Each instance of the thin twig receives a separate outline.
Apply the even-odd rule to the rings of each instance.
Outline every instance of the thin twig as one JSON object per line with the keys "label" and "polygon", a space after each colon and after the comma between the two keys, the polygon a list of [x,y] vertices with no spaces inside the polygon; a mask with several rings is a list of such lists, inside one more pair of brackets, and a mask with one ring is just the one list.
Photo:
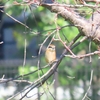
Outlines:
{"label": "thin twig", "polygon": [[90,83],[88,88],[87,91],[82,99],[82,100],[86,100],[84,99],[86,98],[89,91],[91,87],[93,75],[93,70],[91,70],[91,74]]}
{"label": "thin twig", "polygon": [[[2,83],[6,83],[10,81],[14,81],[15,80],[23,77],[27,77],[27,76],[32,74],[38,71],[39,70],[47,68],[49,65],[48,63],[47,65],[41,68],[34,71],[27,73],[29,74],[25,74],[15,77],[16,78],[4,79],[1,78],[0,81],[0,85]],[[3,74],[3,76],[4,76],[4,75]],[[19,79],[19,81],[20,81],[20,80]]]}
{"label": "thin twig", "polygon": [[93,9],[96,8],[100,8],[100,6],[88,4],[82,5],[81,4],[79,5],[80,4],[76,5],[77,4],[73,5],[63,4],[48,4],[44,3],[46,4],[41,4],[41,5],[54,6],[64,7],[75,8],[88,7]]}
{"label": "thin twig", "polygon": [[[84,36],[82,39],[73,45],[72,44],[71,49],[75,48],[77,46],[88,38],[87,36]],[[70,43],[70,45],[71,45],[71,44]]]}
{"label": "thin twig", "polygon": [[57,31],[57,35],[59,40],[70,53],[74,56],[76,55],[69,49],[70,48],[66,45],[65,41],[64,43],[60,36],[59,32],[59,28],[57,22],[57,15],[56,13],[55,22],[55,23]]}
{"label": "thin twig", "polygon": [[16,22],[24,26],[29,29],[30,29],[28,26],[21,22],[16,19],[7,13],[6,14],[3,10],[0,10],[3,14],[4,12],[5,14]]}
{"label": "thin twig", "polygon": [[100,54],[100,51],[94,51],[94,52],[82,55],[80,55],[76,56],[78,55],[74,56],[70,55],[65,55],[65,57],[76,58],[82,59],[80,58],[82,58],[91,56],[96,54]]}
{"label": "thin twig", "polygon": [[82,35],[81,33],[77,33],[79,34],[69,43],[69,47],[73,45]]}

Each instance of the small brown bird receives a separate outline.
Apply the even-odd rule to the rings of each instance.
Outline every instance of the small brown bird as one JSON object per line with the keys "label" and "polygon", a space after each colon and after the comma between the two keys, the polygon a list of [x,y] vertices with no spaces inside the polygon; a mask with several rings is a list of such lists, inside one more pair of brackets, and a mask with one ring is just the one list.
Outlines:
{"label": "small brown bird", "polygon": [[45,53],[45,58],[47,63],[51,63],[55,61],[56,59],[56,54],[55,45],[52,44],[48,46]]}

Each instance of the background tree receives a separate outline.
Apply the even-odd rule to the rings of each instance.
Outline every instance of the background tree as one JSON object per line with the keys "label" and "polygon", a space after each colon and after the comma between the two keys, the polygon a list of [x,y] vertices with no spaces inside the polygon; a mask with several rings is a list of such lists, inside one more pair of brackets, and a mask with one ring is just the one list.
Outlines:
{"label": "background tree", "polygon": [[[93,70],[91,69],[95,69],[96,66],[98,71],[99,69],[99,63],[97,60],[100,52],[99,51],[100,38],[99,31],[100,31],[99,24],[100,24],[99,17],[100,16],[99,11],[99,1],[90,0],[92,1],[87,0],[83,0],[75,1],[71,0],[65,1],[41,0],[43,1],[37,0],[21,0],[15,1],[11,0],[9,1],[3,1],[5,5],[5,12],[2,10],[0,10],[2,12],[6,15],[10,17],[15,21],[18,23],[14,29],[14,37],[17,42],[17,46],[19,47],[19,55],[22,54],[20,58],[24,58],[23,64],[24,65],[19,67],[19,72],[20,76],[15,77],[11,79],[1,79],[1,83],[12,81],[26,83],[30,84],[29,85],[28,87],[17,93],[16,93],[11,97],[8,99],[16,98],[21,92],[25,92],[20,98],[20,100],[24,99],[35,87],[39,88],[38,95],[38,99],[41,99],[44,94],[51,100],[53,99],[57,99],[56,96],[56,90],[54,96],[52,91],[51,93],[49,87],[53,84],[55,85],[55,89],[59,83],[59,86],[63,86],[64,90],[69,89],[70,93],[70,97],[65,99],[75,100],[73,99],[85,100],[86,98],[90,98],[94,100],[95,95],[97,97],[96,100],[99,100],[99,95],[97,94],[99,90],[98,88],[91,88],[90,90],[91,85],[99,86],[99,75],[95,71],[93,75]],[[51,44],[55,44],[56,46],[57,56],[57,60],[53,62],[50,64],[46,65],[44,53],[45,53],[46,47]],[[32,58],[32,54],[28,54],[28,47],[30,42],[34,37],[37,41],[36,42],[37,56],[35,53],[35,58],[33,54],[33,60],[35,60],[35,64],[31,67],[25,63],[27,58]],[[74,88],[81,86],[82,84],[82,86],[84,90],[81,96],[77,97],[77,95],[73,92],[77,89]],[[24,17],[24,23],[15,19],[15,17],[11,17],[14,15],[17,16],[21,14],[19,13],[22,13]],[[85,75],[83,76],[79,75],[79,73],[83,72],[84,67],[85,69],[86,67]],[[52,77],[55,73],[55,77],[56,75],[54,82],[52,78]],[[88,95],[89,91],[93,92],[91,93],[93,94]],[[85,77],[86,74],[89,77]],[[34,7],[38,6],[36,9]],[[82,60],[77,60],[79,59],[84,59]],[[29,81],[25,81],[28,80],[29,78]],[[82,83],[80,86],[81,81]],[[27,92],[24,91],[27,90]],[[24,51],[24,56],[23,54]],[[74,58],[75,60],[72,59]],[[90,62],[91,64],[88,63]],[[95,62],[97,63],[92,63]]]}

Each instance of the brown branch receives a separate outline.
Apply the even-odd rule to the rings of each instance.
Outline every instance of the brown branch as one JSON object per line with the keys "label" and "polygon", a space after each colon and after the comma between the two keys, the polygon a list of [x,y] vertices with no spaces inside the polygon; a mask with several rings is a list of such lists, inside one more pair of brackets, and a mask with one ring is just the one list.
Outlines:
{"label": "brown branch", "polygon": [[37,72],[37,71],[47,68],[49,64],[39,69],[33,71],[26,74],[21,75],[14,78],[6,79],[4,79],[4,74],[0,80],[0,85],[2,83],[6,83],[10,81],[13,81],[20,78],[27,77],[27,76]]}
{"label": "brown branch", "polygon": [[100,54],[100,51],[96,51],[94,52],[82,55],[75,56],[69,55],[64,55],[67,57],[73,58],[77,58],[81,59],[85,57],[94,56],[92,55]]}
{"label": "brown branch", "polygon": [[16,22],[20,24],[28,29],[32,30],[28,27],[28,26],[16,19],[7,13],[6,13],[2,10],[0,10],[0,12],[5,13],[5,14]]}
{"label": "brown branch", "polygon": [[82,100],[86,100],[84,99],[86,98],[89,91],[91,87],[93,76],[93,70],[91,70],[91,74],[89,86],[83,98],[82,99]]}
{"label": "brown branch", "polygon": [[[20,83],[27,83],[32,84],[32,82],[27,80],[12,80],[12,81]],[[8,79],[2,79],[1,77],[0,82],[0,83],[5,82],[5,84],[7,80],[8,82]]]}
{"label": "brown branch", "polygon": [[[45,5],[52,6],[56,6],[63,7],[76,8],[87,7],[92,9],[99,8],[100,8],[100,6],[89,4],[83,4],[85,5],[81,4],[77,4],[73,5],[69,4],[47,4]],[[44,5],[46,4],[41,4]]]}
{"label": "brown branch", "polygon": [[[46,7],[48,9],[52,12],[57,13],[63,17],[64,19],[69,21],[73,24],[79,29],[80,33],[86,36],[91,38],[95,43],[99,44],[100,42],[99,38],[100,40],[100,33],[99,35],[100,30],[99,26],[100,22],[100,17],[99,19],[100,13],[98,12],[94,12],[93,14],[94,18],[93,21],[91,16],[89,20],[87,20],[83,17],[78,14],[72,9],[68,7],[62,6],[58,6],[55,4],[56,5],[52,5],[42,4],[42,6]],[[94,33],[92,36],[91,33]],[[91,30],[92,28],[92,32]]]}

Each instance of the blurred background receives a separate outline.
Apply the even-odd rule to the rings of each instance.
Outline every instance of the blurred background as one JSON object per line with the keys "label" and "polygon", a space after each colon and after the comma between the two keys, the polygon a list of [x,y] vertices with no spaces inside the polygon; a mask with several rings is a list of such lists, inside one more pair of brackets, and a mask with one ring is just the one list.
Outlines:
{"label": "blurred background", "polygon": [[[54,21],[55,19],[55,14],[46,9],[42,7],[37,7],[37,5],[36,4],[23,6],[24,5],[15,5],[17,1],[19,3],[23,3],[23,1],[21,0],[17,0],[14,2],[13,0],[2,0],[4,1],[0,1],[0,42],[4,41],[3,42],[0,46],[0,78],[8,79],[15,78],[20,75],[28,74],[29,73],[37,69],[37,66],[38,58],[37,58],[40,45],[47,37],[49,33],[53,32],[54,29],[55,31],[56,26]],[[88,93],[88,97],[83,100],[100,100],[100,65],[99,61],[98,56],[92,56],[92,61],[93,62],[89,63],[89,57],[81,59],[74,59],[67,57],[65,57],[59,66],[58,70],[57,71],[53,77],[56,79],[55,83],[53,84],[53,78],[50,78],[49,83],[52,83],[49,87],[50,87],[50,89],[51,93],[55,95],[56,100],[82,100],[83,97],[87,91],[90,85],[90,83],[91,73],[93,69],[92,83],[91,87]],[[13,95],[19,91],[25,88],[30,84],[23,82],[19,83],[14,81],[10,81],[5,83],[0,83],[0,100],[7,100],[7,98]],[[47,87],[45,83],[42,88],[36,88],[34,89],[28,94],[29,98],[25,96],[24,100],[33,100],[37,98],[39,99],[37,100],[54,100],[47,88],[44,93],[43,95],[42,93],[43,89]],[[70,42],[78,33],[78,32],[77,28],[73,27],[65,27],[60,31],[60,35],[63,41]],[[89,41],[87,40],[73,50],[74,53],[79,55],[84,54],[89,52]],[[44,56],[45,49],[53,37],[51,36],[42,47],[41,56],[41,66],[45,66],[46,64]],[[62,44],[56,41],[52,43],[56,45],[57,57],[59,58],[64,48]],[[69,21],[65,21],[62,17],[58,16],[57,20],[57,24],[61,27],[70,24],[70,22]],[[38,73],[33,73],[24,78],[25,79],[33,82],[34,80],[38,79]],[[89,18],[90,14],[86,14],[92,10],[89,9],[81,8],[77,10],[82,13],[83,16],[83,13],[85,18]],[[74,0],[62,1],[59,0],[58,2],[70,4],[74,4]],[[30,28],[30,30],[16,21],[15,19],[26,25]],[[96,47],[94,43],[92,43],[92,52],[96,50]],[[19,95],[14,98],[16,99],[10,99],[13,100],[19,100],[20,96]],[[38,93],[40,90],[41,94],[40,98],[38,98]],[[29,90],[25,90],[23,94],[27,92]],[[25,59],[25,64],[24,61],[24,57]],[[9,17],[12,16],[13,18]],[[47,70],[46,68],[45,73]]]}

